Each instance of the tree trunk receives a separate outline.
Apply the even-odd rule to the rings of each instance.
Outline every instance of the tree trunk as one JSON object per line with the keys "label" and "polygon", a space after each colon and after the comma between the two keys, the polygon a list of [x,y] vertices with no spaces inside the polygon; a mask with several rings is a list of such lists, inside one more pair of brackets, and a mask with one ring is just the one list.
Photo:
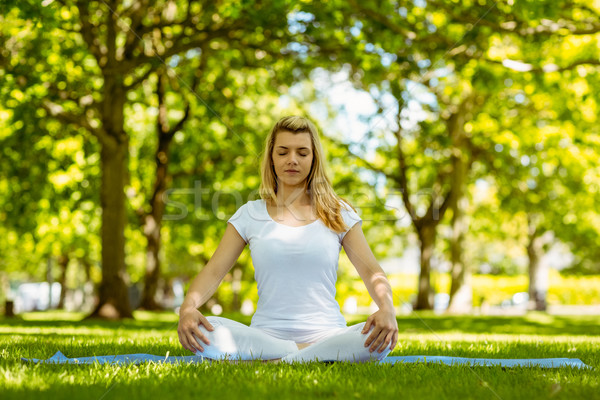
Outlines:
{"label": "tree trunk", "polygon": [[436,233],[436,224],[432,223],[422,225],[418,230],[418,233],[421,244],[420,269],[417,300],[415,306],[415,310],[429,310],[433,309],[433,292],[430,279],[431,265],[431,259],[433,255]]}
{"label": "tree trunk", "polygon": [[448,119],[447,128],[452,141],[452,151],[451,158],[452,168],[451,181],[453,190],[449,200],[453,213],[451,224],[452,234],[450,242],[451,279],[450,298],[448,312],[467,313],[471,311],[472,305],[471,270],[465,263],[463,255],[464,251],[464,242],[469,224],[466,209],[468,205],[467,190],[467,177],[471,164],[471,153],[469,149],[469,140],[464,129],[465,122],[472,117],[471,113],[473,106],[472,95],[467,95],[460,104],[456,112]]}
{"label": "tree trunk", "polygon": [[152,213],[145,217],[144,233],[147,240],[146,259],[146,267],[143,292],[141,297],[140,308],[148,310],[158,310],[162,308],[160,304],[156,301],[156,297],[160,275],[160,261],[159,257],[160,247],[160,235],[161,223],[156,214],[154,208]]}
{"label": "tree trunk", "polygon": [[462,252],[462,249],[456,248],[461,245],[453,240],[451,244],[452,267],[451,274],[450,302],[447,310],[452,313],[469,313],[472,309],[472,302],[473,298],[472,293],[472,273],[469,267],[463,263],[462,256],[457,256],[457,252]]}
{"label": "tree trunk", "polygon": [[102,227],[101,231],[102,245],[102,279],[99,289],[99,303],[90,317],[113,319],[133,318],[128,292],[125,259],[125,233],[126,219],[125,196],[125,184],[128,178],[128,138],[124,128],[124,111],[126,99],[126,91],[123,81],[123,73],[114,72],[119,64],[115,57],[116,29],[116,16],[109,13],[109,23],[107,23],[107,42],[108,46],[107,63],[103,70],[103,98],[99,108],[102,121],[102,129],[98,134],[102,144],[101,153],[102,180],[101,187]]}
{"label": "tree trunk", "polygon": [[448,312],[459,313],[467,313],[471,311],[472,305],[471,270],[465,263],[463,257],[465,236],[468,230],[468,218],[465,211],[468,205],[468,200],[466,194],[466,182],[468,165],[468,161],[463,149],[456,147],[454,150],[457,154],[453,158],[453,168],[452,179],[454,191],[452,200],[450,206],[453,211],[452,219],[451,223],[452,235],[450,242],[451,277],[450,300],[448,308]]}
{"label": "tree trunk", "polygon": [[59,301],[57,308],[60,309],[64,309],[64,305],[66,294],[66,274],[69,261],[68,255],[64,254],[58,258],[58,263],[61,269],[61,273],[60,275],[59,282],[61,286],[61,289]]}
{"label": "tree trunk", "polygon": [[[453,192],[452,185],[444,185],[446,179],[439,171],[433,185],[431,201],[425,215],[421,217],[417,216],[416,209],[411,200],[407,174],[408,168],[402,146],[401,109],[401,97],[396,95],[399,105],[397,117],[398,123],[398,129],[394,132],[397,139],[396,148],[398,164],[398,174],[393,178],[399,186],[401,190],[403,202],[419,238],[421,251],[420,258],[421,262],[417,298],[414,308],[418,310],[432,310],[434,303],[434,294],[430,282],[431,262],[435,246],[437,224],[443,219]],[[442,187],[449,186],[445,194]]]}
{"label": "tree trunk", "polygon": [[10,294],[10,287],[8,277],[6,273],[0,271],[0,285],[1,293],[3,293],[2,299],[4,302],[4,313],[5,317],[15,317],[14,310],[14,301]]}
{"label": "tree trunk", "polygon": [[90,299],[89,293],[95,291],[91,288],[94,288],[94,283],[92,279],[91,272],[92,265],[91,264],[88,257],[88,254],[85,254],[84,257],[78,258],[78,262],[80,266],[83,270],[85,275],[85,282],[80,289],[82,292],[82,296],[81,300],[77,301],[75,304],[78,310],[87,310],[87,305],[93,303]]}
{"label": "tree trunk", "polygon": [[53,262],[51,257],[48,257],[47,262],[46,274],[46,278],[48,285],[48,310],[52,309],[53,289],[53,281],[54,283],[53,276]]}
{"label": "tree trunk", "polygon": [[88,282],[92,282],[91,273],[91,269],[92,265],[90,263],[87,258],[87,253],[85,258],[78,258],[79,264],[83,269],[86,279],[86,283]]}
{"label": "tree trunk", "polygon": [[166,74],[159,74],[157,87],[158,107],[157,127],[158,139],[158,146],[155,157],[156,169],[156,177],[153,194],[151,200],[151,213],[143,215],[144,223],[143,231],[147,241],[145,282],[140,307],[149,310],[155,310],[163,308],[156,300],[156,295],[159,283],[161,267],[160,262],[161,232],[162,222],[165,206],[163,199],[169,180],[168,172],[169,148],[174,134],[181,126],[187,117],[189,110],[189,105],[183,118],[178,125],[171,129],[167,117],[167,107],[164,99]]}
{"label": "tree trunk", "polygon": [[156,177],[152,199],[150,200],[151,206],[151,212],[144,215],[144,220],[143,231],[147,241],[146,258],[146,268],[144,280],[144,286],[140,306],[140,308],[151,310],[157,310],[162,308],[160,304],[156,301],[156,297],[160,276],[160,260],[161,234],[162,220],[164,209],[163,195],[167,186],[167,173],[168,151],[170,140],[159,134],[159,144],[156,156]]}
{"label": "tree trunk", "polygon": [[552,236],[550,232],[546,232],[541,235],[533,222],[529,218],[529,241],[527,247],[527,251],[529,263],[529,300],[528,309],[538,311],[547,311],[547,300],[546,300],[549,284],[549,269],[546,263],[540,262],[544,252],[543,247],[550,242]]}
{"label": "tree trunk", "polygon": [[126,282],[125,250],[125,199],[124,188],[126,173],[126,159],[128,148],[127,141],[117,143],[113,149],[103,145],[101,152],[102,176],[101,194],[102,214],[102,279],[99,289],[99,303],[90,316],[110,319],[133,318]]}
{"label": "tree trunk", "polygon": [[546,299],[548,288],[548,268],[545,264],[540,262],[542,254],[539,248],[540,247],[536,242],[538,237],[528,244],[527,250],[529,261],[529,309],[540,311],[546,311],[547,307]]}

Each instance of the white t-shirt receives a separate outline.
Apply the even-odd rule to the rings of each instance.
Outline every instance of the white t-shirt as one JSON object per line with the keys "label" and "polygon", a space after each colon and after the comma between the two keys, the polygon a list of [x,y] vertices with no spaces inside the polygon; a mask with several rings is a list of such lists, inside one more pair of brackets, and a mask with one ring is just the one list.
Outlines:
{"label": "white t-shirt", "polygon": [[[337,233],[326,227],[320,219],[307,225],[294,227],[275,222],[268,213],[265,201],[261,199],[247,202],[228,220],[235,228],[249,246],[255,271],[259,298],[256,311],[252,319],[251,325],[277,337],[294,340],[298,342],[312,342],[334,330],[346,326],[346,322],[335,299],[338,263],[341,244],[346,232]],[[349,206],[346,210],[342,205],[342,216],[348,228],[363,221]]]}

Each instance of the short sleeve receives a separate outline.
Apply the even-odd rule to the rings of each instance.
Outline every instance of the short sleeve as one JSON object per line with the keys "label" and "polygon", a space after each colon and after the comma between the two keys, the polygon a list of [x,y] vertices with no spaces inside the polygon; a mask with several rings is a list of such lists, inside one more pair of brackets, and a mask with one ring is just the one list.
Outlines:
{"label": "short sleeve", "polygon": [[346,234],[352,227],[358,223],[362,225],[362,220],[358,213],[352,209],[349,205],[343,204],[341,210],[342,217],[344,221],[348,228],[348,230],[339,234],[340,242],[342,241]]}
{"label": "short sleeve", "polygon": [[227,222],[232,224],[239,234],[247,244],[248,242],[248,236],[249,220],[248,205],[244,203]]}

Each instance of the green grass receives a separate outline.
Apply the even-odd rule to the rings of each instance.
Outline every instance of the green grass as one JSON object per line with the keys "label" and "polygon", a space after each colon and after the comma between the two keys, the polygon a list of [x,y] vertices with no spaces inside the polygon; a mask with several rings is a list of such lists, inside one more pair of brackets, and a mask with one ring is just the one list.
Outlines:
{"label": "green grass", "polygon": [[[292,365],[261,363],[232,364],[223,362],[195,365],[166,365],[150,363],[123,366],[101,365],[38,365],[21,363],[20,358],[48,358],[59,350],[69,357],[114,354],[139,353],[189,355],[178,343],[176,332],[177,317],[170,313],[137,313],[136,320],[120,322],[80,321],[81,315],[61,313],[24,314],[22,318],[0,320],[0,399],[74,399],[135,399],[142,398],[165,399],[234,399],[238,398],[275,399],[340,398],[345,400],[378,398],[411,399],[600,399],[600,327],[597,316],[561,317],[535,313],[520,317],[437,316],[432,314],[418,314],[399,318],[400,340],[392,355],[438,355],[495,358],[530,358],[563,357],[578,358],[595,369],[582,370],[567,368],[553,369],[525,368],[475,367],[414,364],[399,365],[349,364],[345,363]],[[232,316],[247,323],[247,317]]]}

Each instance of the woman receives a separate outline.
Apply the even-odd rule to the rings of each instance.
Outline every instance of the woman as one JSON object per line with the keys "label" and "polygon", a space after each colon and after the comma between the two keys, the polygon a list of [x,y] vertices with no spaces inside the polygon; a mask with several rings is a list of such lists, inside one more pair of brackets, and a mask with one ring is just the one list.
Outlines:
{"label": "woman", "polygon": [[[324,157],[316,127],[305,117],[289,116],[276,123],[267,139],[262,163],[260,192],[262,199],[246,203],[230,218],[224,235],[213,256],[193,281],[181,307],[178,334],[182,346],[200,356],[215,359],[227,358],[295,361],[356,361],[381,360],[396,346],[398,330],[391,288],[367,243],[361,228],[362,221],[354,209],[335,194],[325,173]],[[259,300],[250,327],[222,317],[205,317],[197,310],[212,295],[247,244],[250,248],[258,287]],[[334,296],[339,253],[342,245],[380,310],[369,316],[365,323],[347,327]]]}

